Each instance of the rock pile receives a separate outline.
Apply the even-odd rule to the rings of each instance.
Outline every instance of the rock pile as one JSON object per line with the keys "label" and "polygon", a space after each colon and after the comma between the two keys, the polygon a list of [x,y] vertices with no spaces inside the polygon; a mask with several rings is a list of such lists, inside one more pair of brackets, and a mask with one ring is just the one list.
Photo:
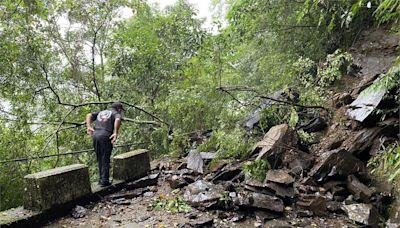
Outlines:
{"label": "rock pile", "polygon": [[[270,166],[263,181],[253,179],[244,173],[243,164],[247,161],[238,161],[230,163],[221,160],[210,166],[206,165],[216,155],[209,152],[205,153],[192,150],[185,159],[178,161],[167,169],[161,163],[158,167],[172,189],[182,189],[184,200],[188,203],[199,210],[208,210],[239,211],[242,218],[249,216],[255,216],[260,224],[270,224],[270,220],[283,217],[285,221],[291,221],[287,218],[327,217],[337,216],[345,217],[359,225],[377,227],[383,223],[382,213],[387,207],[391,199],[391,191],[382,191],[373,186],[366,163],[370,157],[384,140],[398,140],[398,132],[399,120],[395,118],[388,118],[371,124],[370,118],[377,119],[372,113],[370,106],[360,106],[362,110],[368,107],[368,110],[346,111],[353,107],[343,105],[358,104],[369,98],[355,99],[348,93],[335,95],[333,107],[339,109],[336,115],[341,115],[342,123],[333,122],[329,125],[326,120],[319,117],[311,120],[299,128],[307,132],[321,131],[325,136],[320,142],[312,145],[308,151],[300,150],[297,133],[286,124],[274,126],[265,134],[262,140],[255,145],[247,160],[266,160]],[[373,108],[378,107],[383,96],[379,96],[379,102],[375,100]],[[235,213],[230,219],[239,216]],[[357,116],[359,112],[362,117]]]}

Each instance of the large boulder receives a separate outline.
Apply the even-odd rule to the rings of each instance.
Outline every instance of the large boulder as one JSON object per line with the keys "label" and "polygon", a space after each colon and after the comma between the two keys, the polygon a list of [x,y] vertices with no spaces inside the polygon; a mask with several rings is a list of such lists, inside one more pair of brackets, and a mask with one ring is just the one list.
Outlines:
{"label": "large boulder", "polygon": [[358,180],[354,175],[350,175],[347,179],[347,187],[349,191],[353,194],[355,200],[359,200],[365,203],[369,203],[372,195],[375,193],[375,189],[374,188],[370,188]]}
{"label": "large boulder", "polygon": [[187,168],[195,171],[202,174],[203,172],[203,165],[204,165],[202,156],[201,155],[197,150],[190,150],[189,154],[187,158]]}
{"label": "large boulder", "polygon": [[283,154],[288,150],[296,147],[297,143],[297,137],[295,132],[286,124],[282,124],[273,127],[266,133],[262,141],[258,142],[254,147],[252,151],[252,155],[258,153],[257,159],[262,159],[267,160],[270,164],[272,168],[278,168],[282,163],[283,158]]}
{"label": "large boulder", "polygon": [[364,176],[367,174],[365,164],[360,160],[347,151],[342,149],[337,149],[339,150],[334,150],[323,153],[320,157],[316,164],[310,172],[310,176],[314,178],[314,180],[321,182],[325,180],[327,177],[331,177],[339,175],[345,177],[351,174],[356,174]]}
{"label": "large boulder", "polygon": [[185,191],[183,196],[185,201],[189,203],[190,205],[195,207],[199,206],[206,207],[210,206],[216,203],[222,197],[223,197],[224,190],[223,186],[219,185],[216,185],[206,181],[202,180],[199,180],[187,186],[186,191]]}
{"label": "large boulder", "polygon": [[351,220],[355,221],[364,225],[366,225],[370,227],[378,227],[379,221],[380,219],[378,211],[371,205],[369,204],[351,204],[349,205],[345,205],[344,204],[343,209]]}
{"label": "large boulder", "polygon": [[259,193],[246,191],[244,191],[239,193],[237,198],[234,200],[236,205],[240,206],[267,210],[280,213],[283,213],[284,209],[284,205],[282,200],[281,199],[277,197]]}

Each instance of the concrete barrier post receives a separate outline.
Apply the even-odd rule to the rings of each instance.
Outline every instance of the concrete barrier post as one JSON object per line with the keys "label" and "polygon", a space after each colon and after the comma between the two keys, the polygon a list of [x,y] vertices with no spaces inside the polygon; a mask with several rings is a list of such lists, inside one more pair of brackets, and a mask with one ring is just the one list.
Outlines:
{"label": "concrete barrier post", "polygon": [[146,176],[150,169],[150,160],[148,150],[142,149],[133,151],[118,155],[113,158],[113,178],[117,180],[123,180],[127,181],[137,179]]}
{"label": "concrete barrier post", "polygon": [[39,210],[43,211],[51,208],[55,206],[60,206],[91,194],[91,191],[88,167],[82,164],[75,164],[73,165],[65,166],[36,173],[25,176],[26,185],[24,199],[24,208],[34,210]]}

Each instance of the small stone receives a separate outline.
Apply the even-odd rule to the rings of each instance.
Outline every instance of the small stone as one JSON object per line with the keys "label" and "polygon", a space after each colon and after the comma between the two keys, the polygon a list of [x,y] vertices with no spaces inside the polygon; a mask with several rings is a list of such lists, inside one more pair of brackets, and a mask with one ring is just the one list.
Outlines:
{"label": "small stone", "polygon": [[150,192],[146,192],[142,195],[145,197],[153,197],[154,196],[154,192],[148,191]]}
{"label": "small stone", "polygon": [[143,222],[149,219],[151,217],[149,216],[142,216],[138,218],[137,221],[138,222]]}
{"label": "small stone", "polygon": [[285,211],[292,211],[294,209],[292,207],[286,206],[285,209]]}
{"label": "small stone", "polygon": [[81,218],[85,217],[87,213],[87,209],[81,206],[77,205],[72,211],[72,214],[71,214],[73,218]]}

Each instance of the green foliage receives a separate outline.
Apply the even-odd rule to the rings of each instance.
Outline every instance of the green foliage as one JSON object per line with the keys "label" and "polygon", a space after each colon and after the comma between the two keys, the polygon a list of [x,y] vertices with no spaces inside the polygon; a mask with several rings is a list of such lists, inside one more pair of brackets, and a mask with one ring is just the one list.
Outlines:
{"label": "green foliage", "polygon": [[318,68],[318,74],[317,72],[319,86],[324,87],[322,88],[332,85],[332,83],[340,79],[344,74],[348,74],[351,72],[352,68],[351,69],[353,60],[351,54],[341,51],[343,50],[338,49],[332,54],[327,55],[326,61],[323,65]]}
{"label": "green foliage", "polygon": [[150,209],[159,210],[163,210],[172,213],[186,213],[191,211],[191,207],[179,196],[174,197],[169,199],[167,197],[163,196],[159,196],[158,198],[153,200],[153,201],[149,206]]}
{"label": "green foliage", "polygon": [[398,0],[382,0],[384,1],[380,1],[380,3],[374,13],[377,18],[378,18],[379,22],[379,23],[392,22],[392,21],[397,24],[399,25],[400,19],[400,1]]}
{"label": "green foliage", "polygon": [[292,108],[290,115],[290,118],[288,123],[290,124],[288,125],[294,129],[296,126],[299,120],[299,117],[297,111],[296,112],[295,108]]}
{"label": "green foliage", "polygon": [[321,104],[330,94],[328,87],[334,84],[334,82],[339,80],[343,75],[352,73],[352,64],[353,60],[351,54],[350,54],[339,49],[332,54],[327,55],[326,60],[323,64],[318,65],[310,59],[301,57],[293,64],[294,70],[294,74],[299,78],[300,86],[304,89],[301,97],[302,103],[307,104]]}
{"label": "green foliage", "polygon": [[370,92],[379,90],[384,89],[388,91],[395,89],[400,87],[400,58],[398,58],[394,64],[389,70],[382,78],[375,82],[369,87],[363,91],[360,95],[364,96],[370,93]]}
{"label": "green foliage", "polygon": [[315,139],[315,134],[311,133],[304,132],[303,130],[298,130],[300,131],[297,131],[299,138],[302,144],[307,145],[308,145],[314,141]]}
{"label": "green foliage", "polygon": [[242,168],[245,173],[248,177],[263,182],[266,176],[266,172],[270,169],[270,167],[269,163],[265,160],[261,160],[263,159],[260,160],[248,161],[244,164]]}
{"label": "green foliage", "polygon": [[368,161],[368,166],[372,168],[371,172],[379,176],[386,177],[389,182],[398,182],[400,173],[400,146],[398,142],[390,145],[386,147],[382,145],[381,149]]}
{"label": "green foliage", "polygon": [[313,61],[309,59],[305,59],[301,57],[298,60],[293,66],[297,69],[295,73],[298,75],[302,86],[309,89],[317,86],[321,89],[324,89],[331,85],[334,82],[338,80],[345,74],[349,74],[352,69],[352,64],[353,60],[351,54],[350,54],[339,49],[332,54],[328,54],[325,62],[317,67]]}
{"label": "green foliage", "polygon": [[[283,106],[272,105],[272,106],[263,110],[261,114],[261,118],[259,122],[259,125],[263,133],[265,133],[273,126],[289,122],[292,116],[292,108]],[[292,121],[293,125],[295,121],[295,117],[294,116]]]}
{"label": "green foliage", "polygon": [[290,127],[295,128],[299,120],[299,117],[296,108],[289,106],[280,106],[275,104],[265,109],[261,112],[261,117],[259,122],[259,126],[263,134],[264,134],[273,126],[285,123],[289,124]]}
{"label": "green foliage", "polygon": [[216,159],[237,159],[244,158],[248,153],[253,143],[253,141],[247,138],[245,130],[238,128],[228,131],[218,130],[214,132],[211,137],[198,147],[198,151],[216,151],[217,155]]}

